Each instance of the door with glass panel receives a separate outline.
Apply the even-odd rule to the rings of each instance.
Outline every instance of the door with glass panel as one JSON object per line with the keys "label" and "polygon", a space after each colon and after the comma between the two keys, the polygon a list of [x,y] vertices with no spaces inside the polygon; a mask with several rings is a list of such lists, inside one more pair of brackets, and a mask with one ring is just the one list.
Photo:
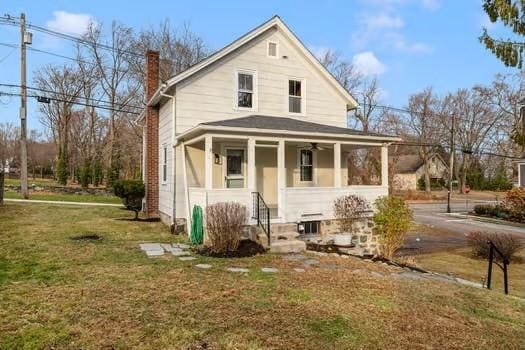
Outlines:
{"label": "door with glass panel", "polygon": [[226,165],[225,188],[241,188],[245,187],[245,150],[242,148],[226,148]]}

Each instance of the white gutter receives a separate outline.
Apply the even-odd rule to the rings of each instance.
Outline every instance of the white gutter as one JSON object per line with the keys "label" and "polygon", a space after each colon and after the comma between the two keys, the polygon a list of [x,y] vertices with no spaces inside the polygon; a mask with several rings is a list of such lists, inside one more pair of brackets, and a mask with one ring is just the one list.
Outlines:
{"label": "white gutter", "polygon": [[172,188],[173,194],[172,199],[173,197],[172,208],[172,223],[176,225],[175,214],[176,204],[175,193],[176,195],[175,181],[174,180],[176,176],[176,152],[175,148],[177,140],[176,139],[176,115],[175,108],[176,104],[175,100],[175,96],[169,95],[164,93],[164,89],[166,88],[166,84],[162,84],[160,88],[156,91],[154,97],[157,93],[161,96],[171,99],[172,103],[172,123],[173,123],[171,139],[172,151],[172,174],[173,184]]}

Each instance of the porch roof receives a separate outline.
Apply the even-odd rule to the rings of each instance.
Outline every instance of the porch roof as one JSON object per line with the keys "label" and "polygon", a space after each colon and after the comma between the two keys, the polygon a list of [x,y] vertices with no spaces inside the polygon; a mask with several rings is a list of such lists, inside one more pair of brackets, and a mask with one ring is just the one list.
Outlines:
{"label": "porch roof", "polygon": [[258,115],[252,115],[245,117],[202,123],[180,135],[179,138],[191,138],[198,131],[206,131],[217,130],[239,132],[263,133],[278,134],[282,135],[285,130],[286,134],[312,136],[324,136],[340,138],[349,138],[370,139],[390,142],[402,140],[396,136],[363,131],[359,130],[316,123],[285,117]]}

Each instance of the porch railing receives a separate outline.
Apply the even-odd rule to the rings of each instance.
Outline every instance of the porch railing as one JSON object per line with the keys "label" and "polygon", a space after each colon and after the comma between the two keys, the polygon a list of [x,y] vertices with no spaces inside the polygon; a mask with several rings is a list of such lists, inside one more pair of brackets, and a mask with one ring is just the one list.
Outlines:
{"label": "porch railing", "polygon": [[252,192],[252,198],[253,202],[252,209],[252,218],[256,220],[258,225],[261,227],[267,236],[268,242],[269,247],[271,243],[271,238],[270,215],[270,210],[268,206],[259,192]]}

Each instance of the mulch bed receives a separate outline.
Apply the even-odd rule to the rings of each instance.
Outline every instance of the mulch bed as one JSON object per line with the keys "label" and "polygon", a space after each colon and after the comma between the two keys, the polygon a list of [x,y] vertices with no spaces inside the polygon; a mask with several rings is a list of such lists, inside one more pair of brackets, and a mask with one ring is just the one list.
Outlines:
{"label": "mulch bed", "polygon": [[196,253],[205,256],[221,258],[249,257],[259,254],[265,254],[266,250],[263,246],[251,240],[242,240],[237,250],[229,252],[221,253],[217,253],[210,251],[210,247],[202,246],[195,249]]}

